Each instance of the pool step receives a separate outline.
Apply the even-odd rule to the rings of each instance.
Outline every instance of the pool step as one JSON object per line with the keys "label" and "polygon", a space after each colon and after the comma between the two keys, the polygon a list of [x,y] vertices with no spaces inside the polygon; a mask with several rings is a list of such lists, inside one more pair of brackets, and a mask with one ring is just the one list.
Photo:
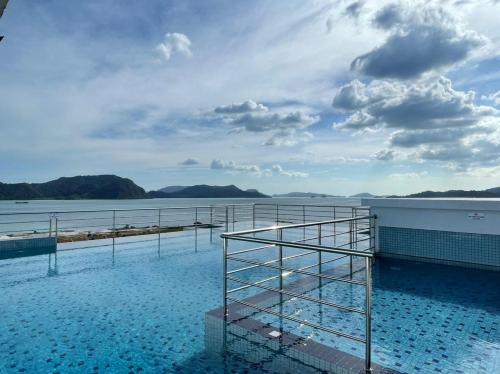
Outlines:
{"label": "pool step", "polygon": [[[205,347],[207,351],[217,355],[223,353],[236,355],[253,365],[259,365],[263,369],[277,373],[327,373],[358,374],[365,373],[364,360],[360,358],[325,345],[298,336],[289,332],[280,332],[272,327],[252,318],[240,315],[235,307],[229,309],[228,324],[224,321],[222,308],[207,312],[205,319]],[[399,374],[396,371],[374,364],[372,374]]]}

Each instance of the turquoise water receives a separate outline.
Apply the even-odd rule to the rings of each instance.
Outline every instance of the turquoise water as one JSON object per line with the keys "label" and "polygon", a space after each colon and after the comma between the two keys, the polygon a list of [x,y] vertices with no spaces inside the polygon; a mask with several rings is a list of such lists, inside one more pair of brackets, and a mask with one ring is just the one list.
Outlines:
{"label": "turquoise water", "polygon": [[[220,241],[209,244],[208,232],[199,229],[198,252],[194,250],[193,238],[188,232],[169,234],[163,236],[159,255],[155,236],[149,237],[152,241],[118,246],[113,257],[110,246],[59,252],[56,270],[53,257],[49,267],[48,255],[0,262],[1,315],[0,336],[0,373],[99,372],[123,373],[156,372],[203,373],[208,372],[266,372],[266,366],[250,364],[235,356],[218,360],[207,354],[204,345],[204,313],[222,304],[222,255]],[[373,319],[374,360],[378,363],[406,373],[493,373],[500,365],[500,307],[497,287],[500,282],[500,275],[496,273],[397,260],[376,260],[374,272]],[[301,313],[301,317],[312,319],[321,317],[312,305],[287,303],[285,307]],[[322,342],[361,356],[362,348],[351,345],[341,340],[323,336]],[[361,296],[353,289],[347,295],[344,288],[342,295],[355,305],[361,302]],[[324,288],[323,296],[335,301],[340,291],[333,286]],[[338,323],[336,316],[323,312],[324,323]],[[353,333],[362,333],[359,326],[353,325]]]}

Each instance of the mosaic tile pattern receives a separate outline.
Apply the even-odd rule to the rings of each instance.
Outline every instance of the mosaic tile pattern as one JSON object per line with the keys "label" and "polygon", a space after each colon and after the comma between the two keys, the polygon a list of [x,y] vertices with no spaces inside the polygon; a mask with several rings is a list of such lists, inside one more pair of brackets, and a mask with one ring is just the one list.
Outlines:
{"label": "mosaic tile pattern", "polygon": [[[374,362],[404,373],[480,373],[484,374],[497,372],[500,365],[500,301],[498,291],[500,274],[496,272],[398,260],[377,259],[374,274],[373,311],[372,333]],[[303,300],[295,299],[285,302],[283,309],[286,314],[293,313],[294,317],[322,324],[355,335],[364,336],[364,319],[323,307]],[[299,326],[292,322],[257,312],[253,317],[277,327],[281,325],[283,329],[362,358],[364,354],[364,345],[316,331],[306,326]],[[336,282],[322,288],[321,298],[344,304],[351,299],[353,305],[358,306],[364,294],[353,286],[340,290]],[[314,290],[309,295],[319,297],[319,290]]]}
{"label": "mosaic tile pattern", "polygon": [[[192,238],[163,238],[161,258],[158,258],[155,242],[121,246],[116,251],[113,265],[111,248],[60,252],[58,256],[58,269],[56,274],[48,272],[48,255],[0,262],[0,308],[2,316],[0,326],[0,373],[95,373],[100,372],[123,373],[179,372],[186,373],[224,372],[222,360],[214,361],[204,353],[203,334],[204,311],[219,305],[221,298],[221,269],[220,242],[210,246],[206,234],[198,237],[204,248],[194,252]],[[231,365],[240,372],[248,365],[237,360]]]}
{"label": "mosaic tile pattern", "polygon": [[40,238],[19,239],[11,240],[0,240],[0,260],[5,259],[29,256],[34,256],[43,254],[54,253],[56,250],[56,237],[42,237]]}
{"label": "mosaic tile pattern", "polygon": [[[169,372],[176,373],[260,373],[269,371],[259,363],[244,361],[240,356],[213,357],[204,350],[204,313],[220,306],[222,295],[222,258],[220,241],[210,246],[207,233],[199,229],[198,252],[194,251],[191,233],[168,234],[162,238],[160,255],[153,235],[151,242],[120,245],[113,260],[110,247],[59,252],[57,269],[49,269],[48,255],[0,261],[0,373],[130,373]],[[374,361],[403,373],[493,373],[500,365],[500,310],[498,293],[499,273],[388,259],[376,260],[374,272],[373,319]],[[327,323],[351,328],[353,333],[363,334],[363,327],[351,324],[308,303],[293,305],[291,301],[285,307],[303,317],[313,319],[324,318]],[[330,286],[322,288],[324,298],[357,304],[362,302],[362,296],[353,291],[345,296],[345,290]],[[317,337],[320,341],[361,357],[362,348],[325,335]],[[294,333],[300,335],[311,333],[294,325]]]}
{"label": "mosaic tile pattern", "polygon": [[452,232],[448,231],[428,230],[382,226],[378,229],[380,253],[424,258],[451,261],[462,264],[477,264],[500,268],[500,235],[481,234]]}

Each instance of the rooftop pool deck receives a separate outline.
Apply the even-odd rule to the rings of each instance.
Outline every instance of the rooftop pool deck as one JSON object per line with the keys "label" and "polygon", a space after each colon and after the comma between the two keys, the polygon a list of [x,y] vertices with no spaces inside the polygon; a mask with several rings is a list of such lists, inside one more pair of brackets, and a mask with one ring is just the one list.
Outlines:
{"label": "rooftop pool deck", "polygon": [[[0,261],[1,318],[0,329],[0,373],[69,373],[76,372],[143,373],[158,372],[199,373],[250,373],[271,372],[269,362],[252,363],[237,355],[215,356],[206,350],[204,337],[206,313],[222,306],[223,259],[221,242],[215,234],[211,245],[208,230],[198,230],[198,245],[195,253],[193,238],[183,233],[170,233],[162,236],[160,252],[153,234],[150,242],[131,243],[138,238],[122,238],[113,258],[110,246],[82,249],[60,251],[74,247],[76,243],[60,244],[56,269],[53,256],[49,267],[48,255]],[[465,268],[378,257],[374,262],[373,277],[372,335],[373,362],[401,373],[467,373],[492,374],[500,369],[500,272]],[[284,308],[304,319],[342,326],[357,334],[361,321],[343,319],[339,314],[318,309],[318,305],[296,300],[292,303],[285,303]],[[342,351],[363,357],[363,346],[332,335],[318,335],[306,326],[296,326],[288,322],[295,333]],[[322,287],[323,298],[357,306],[364,300],[353,285],[330,285]],[[277,322],[269,316],[256,314],[255,318],[271,325]],[[320,291],[313,288],[311,296]],[[302,257],[293,261],[308,261]]]}

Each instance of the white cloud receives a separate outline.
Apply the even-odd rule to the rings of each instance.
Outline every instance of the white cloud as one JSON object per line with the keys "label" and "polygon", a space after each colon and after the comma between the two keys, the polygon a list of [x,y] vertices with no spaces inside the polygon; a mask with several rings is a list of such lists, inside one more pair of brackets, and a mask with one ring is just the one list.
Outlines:
{"label": "white cloud", "polygon": [[486,100],[492,101],[494,104],[499,105],[500,105],[500,91],[497,92],[489,95],[484,95],[482,98]]}
{"label": "white cloud", "polygon": [[306,173],[297,171],[285,170],[280,166],[280,165],[276,164],[271,167],[271,171],[278,174],[279,175],[290,177],[306,178],[309,175]]}
{"label": "white cloud", "polygon": [[164,41],[159,44],[156,49],[161,55],[166,62],[176,53],[178,53],[188,57],[192,56],[191,47],[191,42],[189,38],[185,34],[179,33],[167,33],[165,36]]}
{"label": "white cloud", "polygon": [[251,112],[267,112],[269,109],[264,105],[256,102],[252,100],[247,100],[240,103],[236,103],[224,106],[215,107],[214,112],[218,114],[239,114]]}
{"label": "white cloud", "polygon": [[289,130],[285,130],[276,132],[275,134],[264,143],[264,145],[271,146],[278,146],[276,147],[285,146],[293,146],[302,143],[306,143],[310,141],[314,138],[313,134],[307,131],[298,132],[294,129]]}
{"label": "white cloud", "polygon": [[233,161],[227,161],[218,159],[214,159],[211,164],[211,169],[218,170],[225,170],[241,172],[247,172],[259,174],[261,173],[260,167],[256,165],[238,164]]}
{"label": "white cloud", "polygon": [[308,176],[308,174],[303,172],[288,170],[284,170],[279,164],[275,164],[270,168],[261,169],[258,165],[246,164],[240,164],[234,161],[229,161],[217,159],[214,159],[211,164],[211,169],[216,170],[225,170],[235,172],[239,172],[255,174],[261,176],[270,176],[275,175],[298,178],[303,178]]}
{"label": "white cloud", "polygon": [[419,179],[427,176],[429,172],[425,171],[421,171],[423,172],[417,172],[399,173],[395,173],[389,174],[389,178],[396,180],[402,180],[402,181],[406,180]]}

